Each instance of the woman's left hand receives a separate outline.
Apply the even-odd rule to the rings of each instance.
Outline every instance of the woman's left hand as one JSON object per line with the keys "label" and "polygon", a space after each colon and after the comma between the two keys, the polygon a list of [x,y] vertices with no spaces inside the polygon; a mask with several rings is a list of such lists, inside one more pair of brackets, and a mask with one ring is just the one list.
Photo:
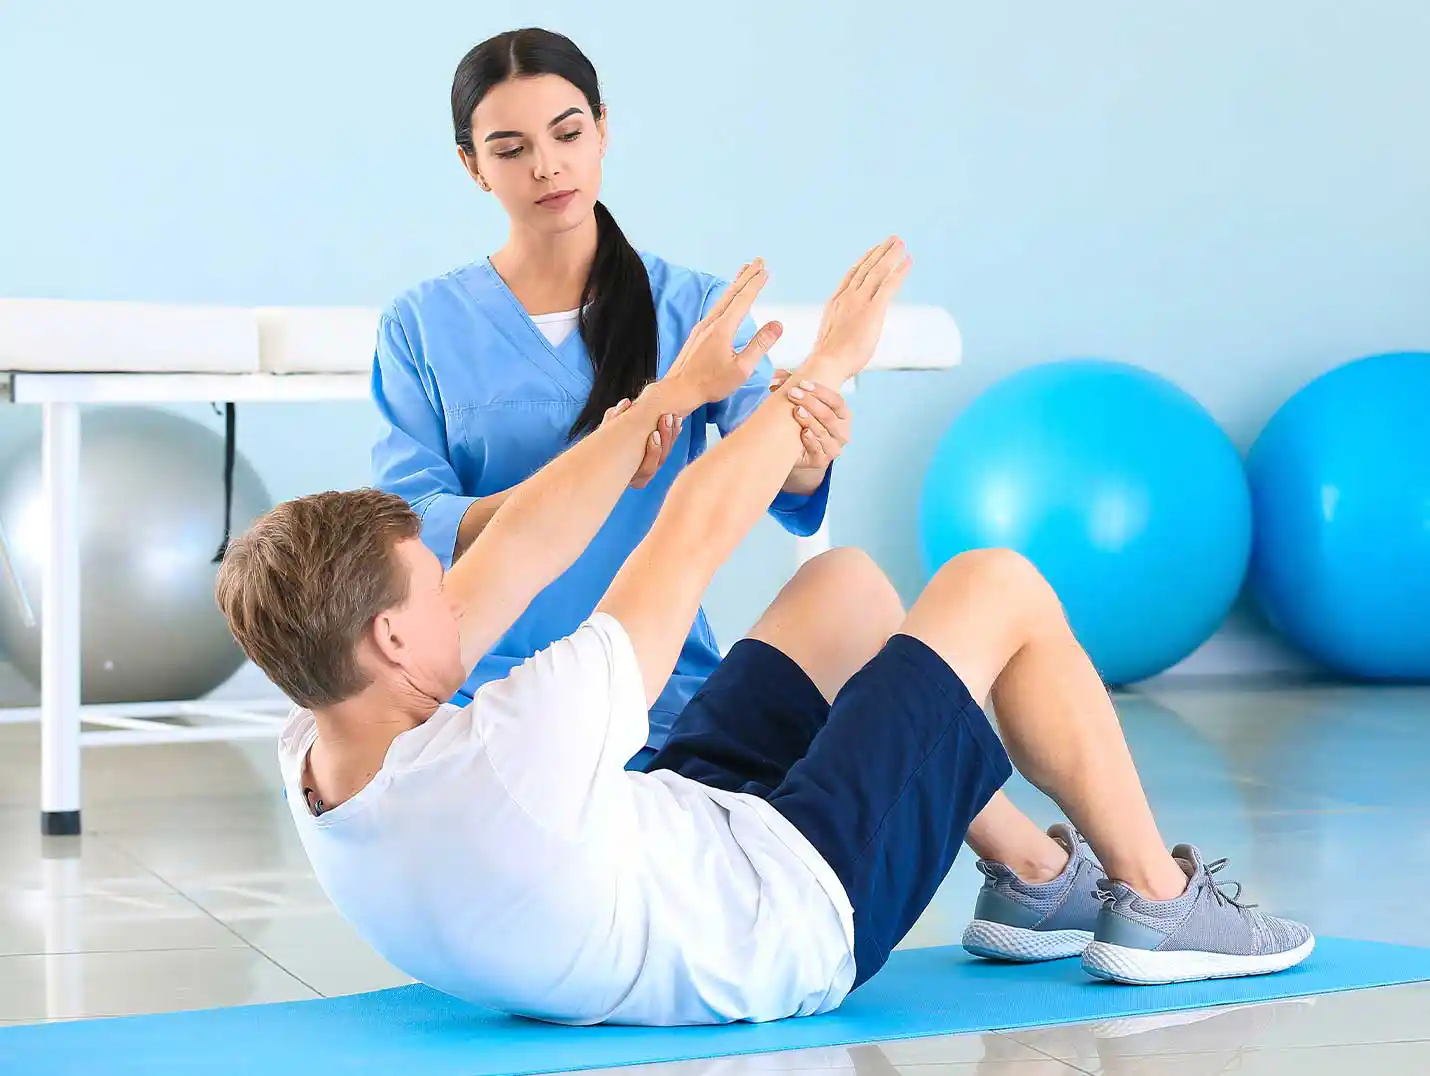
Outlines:
{"label": "woman's left hand", "polygon": [[[683,417],[673,414],[661,415],[656,429],[646,439],[646,450],[640,466],[629,484],[632,489],[644,489],[668,458],[683,428]],[[631,406],[630,399],[623,399],[606,411],[602,423],[602,427]]]}
{"label": "woman's left hand", "polygon": [[[850,441],[852,416],[847,403],[839,392],[822,385],[804,381],[786,389],[786,395],[795,403],[795,417],[803,429],[802,440],[803,453],[795,469],[822,474]],[[777,369],[770,386],[770,392],[778,391],[792,375],[789,370]]]}

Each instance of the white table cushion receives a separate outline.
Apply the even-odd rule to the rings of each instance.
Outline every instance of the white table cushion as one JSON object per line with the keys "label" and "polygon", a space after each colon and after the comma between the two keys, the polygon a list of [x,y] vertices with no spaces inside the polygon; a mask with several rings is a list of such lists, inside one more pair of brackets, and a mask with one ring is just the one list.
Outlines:
{"label": "white table cushion", "polygon": [[252,312],[241,308],[183,304],[0,298],[0,370],[45,372],[250,373],[259,370],[259,338]]}
{"label": "white table cushion", "polygon": [[[370,373],[380,312],[372,308],[262,308],[257,310],[262,342],[262,370],[273,373]],[[895,305],[890,312],[870,369],[934,369],[957,365],[962,357],[962,339],[954,318],[942,307],[923,305]],[[823,304],[759,304],[751,312],[758,325],[775,319],[782,323],[785,333],[770,354],[774,364],[798,364],[812,350],[823,311]]]}
{"label": "white table cushion", "polygon": [[[232,308],[212,306],[92,301],[0,299],[0,370],[56,373],[371,374],[380,311],[374,307],[284,307]],[[951,313],[935,305],[894,304],[869,369],[938,369],[957,365],[962,359],[962,336]],[[785,332],[770,354],[774,365],[795,366],[812,350],[823,311],[822,304],[758,304],[751,313],[757,324],[779,319]]]}
{"label": "white table cushion", "polygon": [[381,311],[374,308],[350,307],[264,307],[253,310],[258,323],[261,346],[261,368],[263,372],[279,374],[308,373],[371,373]]}

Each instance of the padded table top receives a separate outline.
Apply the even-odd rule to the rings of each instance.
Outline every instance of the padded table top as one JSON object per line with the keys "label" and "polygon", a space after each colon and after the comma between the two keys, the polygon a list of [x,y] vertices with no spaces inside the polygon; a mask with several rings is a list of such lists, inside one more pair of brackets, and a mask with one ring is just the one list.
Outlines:
{"label": "padded table top", "polygon": [[[192,304],[0,298],[0,370],[14,373],[231,375],[240,374],[370,374],[380,310],[360,307],[232,307]],[[936,369],[958,364],[962,354],[961,334],[952,316],[940,306],[897,304],[892,307],[870,369]],[[796,364],[813,346],[823,308],[821,304],[768,304],[754,308],[755,321],[781,320],[786,331],[770,355],[777,364]]]}

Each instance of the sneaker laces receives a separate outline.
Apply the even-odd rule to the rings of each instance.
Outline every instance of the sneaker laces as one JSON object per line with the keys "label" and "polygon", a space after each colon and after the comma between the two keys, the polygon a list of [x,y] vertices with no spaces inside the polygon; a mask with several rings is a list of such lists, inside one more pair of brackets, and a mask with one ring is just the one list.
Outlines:
{"label": "sneaker laces", "polygon": [[[1229,880],[1222,882],[1211,880],[1211,887],[1214,895],[1220,904],[1229,904],[1243,910],[1257,908],[1256,904],[1246,903],[1240,900],[1243,890],[1242,883],[1237,880]],[[1223,870],[1229,864],[1229,858],[1225,857],[1203,865],[1209,877]],[[1223,891],[1223,886],[1236,886],[1235,895],[1229,895]]]}
{"label": "sneaker laces", "polygon": [[[1225,857],[1202,865],[1207,875],[1214,898],[1222,905],[1230,905],[1243,910],[1255,909],[1258,905],[1241,901],[1243,886],[1239,880],[1216,881],[1209,876],[1221,872],[1229,863],[1229,858]],[[1103,905],[1110,905],[1116,898],[1115,886],[1119,883],[1105,877],[1097,880],[1095,896]],[[1223,890],[1223,886],[1235,886],[1235,894],[1228,894]]]}

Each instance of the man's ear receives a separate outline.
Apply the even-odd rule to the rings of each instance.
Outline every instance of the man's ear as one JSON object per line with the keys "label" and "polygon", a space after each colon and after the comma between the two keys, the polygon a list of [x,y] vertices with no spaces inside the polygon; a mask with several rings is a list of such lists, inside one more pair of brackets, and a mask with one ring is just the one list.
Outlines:
{"label": "man's ear", "polygon": [[383,660],[392,663],[398,663],[405,651],[405,644],[398,632],[396,620],[389,611],[384,611],[374,618],[369,630],[368,639],[373,647]]}

